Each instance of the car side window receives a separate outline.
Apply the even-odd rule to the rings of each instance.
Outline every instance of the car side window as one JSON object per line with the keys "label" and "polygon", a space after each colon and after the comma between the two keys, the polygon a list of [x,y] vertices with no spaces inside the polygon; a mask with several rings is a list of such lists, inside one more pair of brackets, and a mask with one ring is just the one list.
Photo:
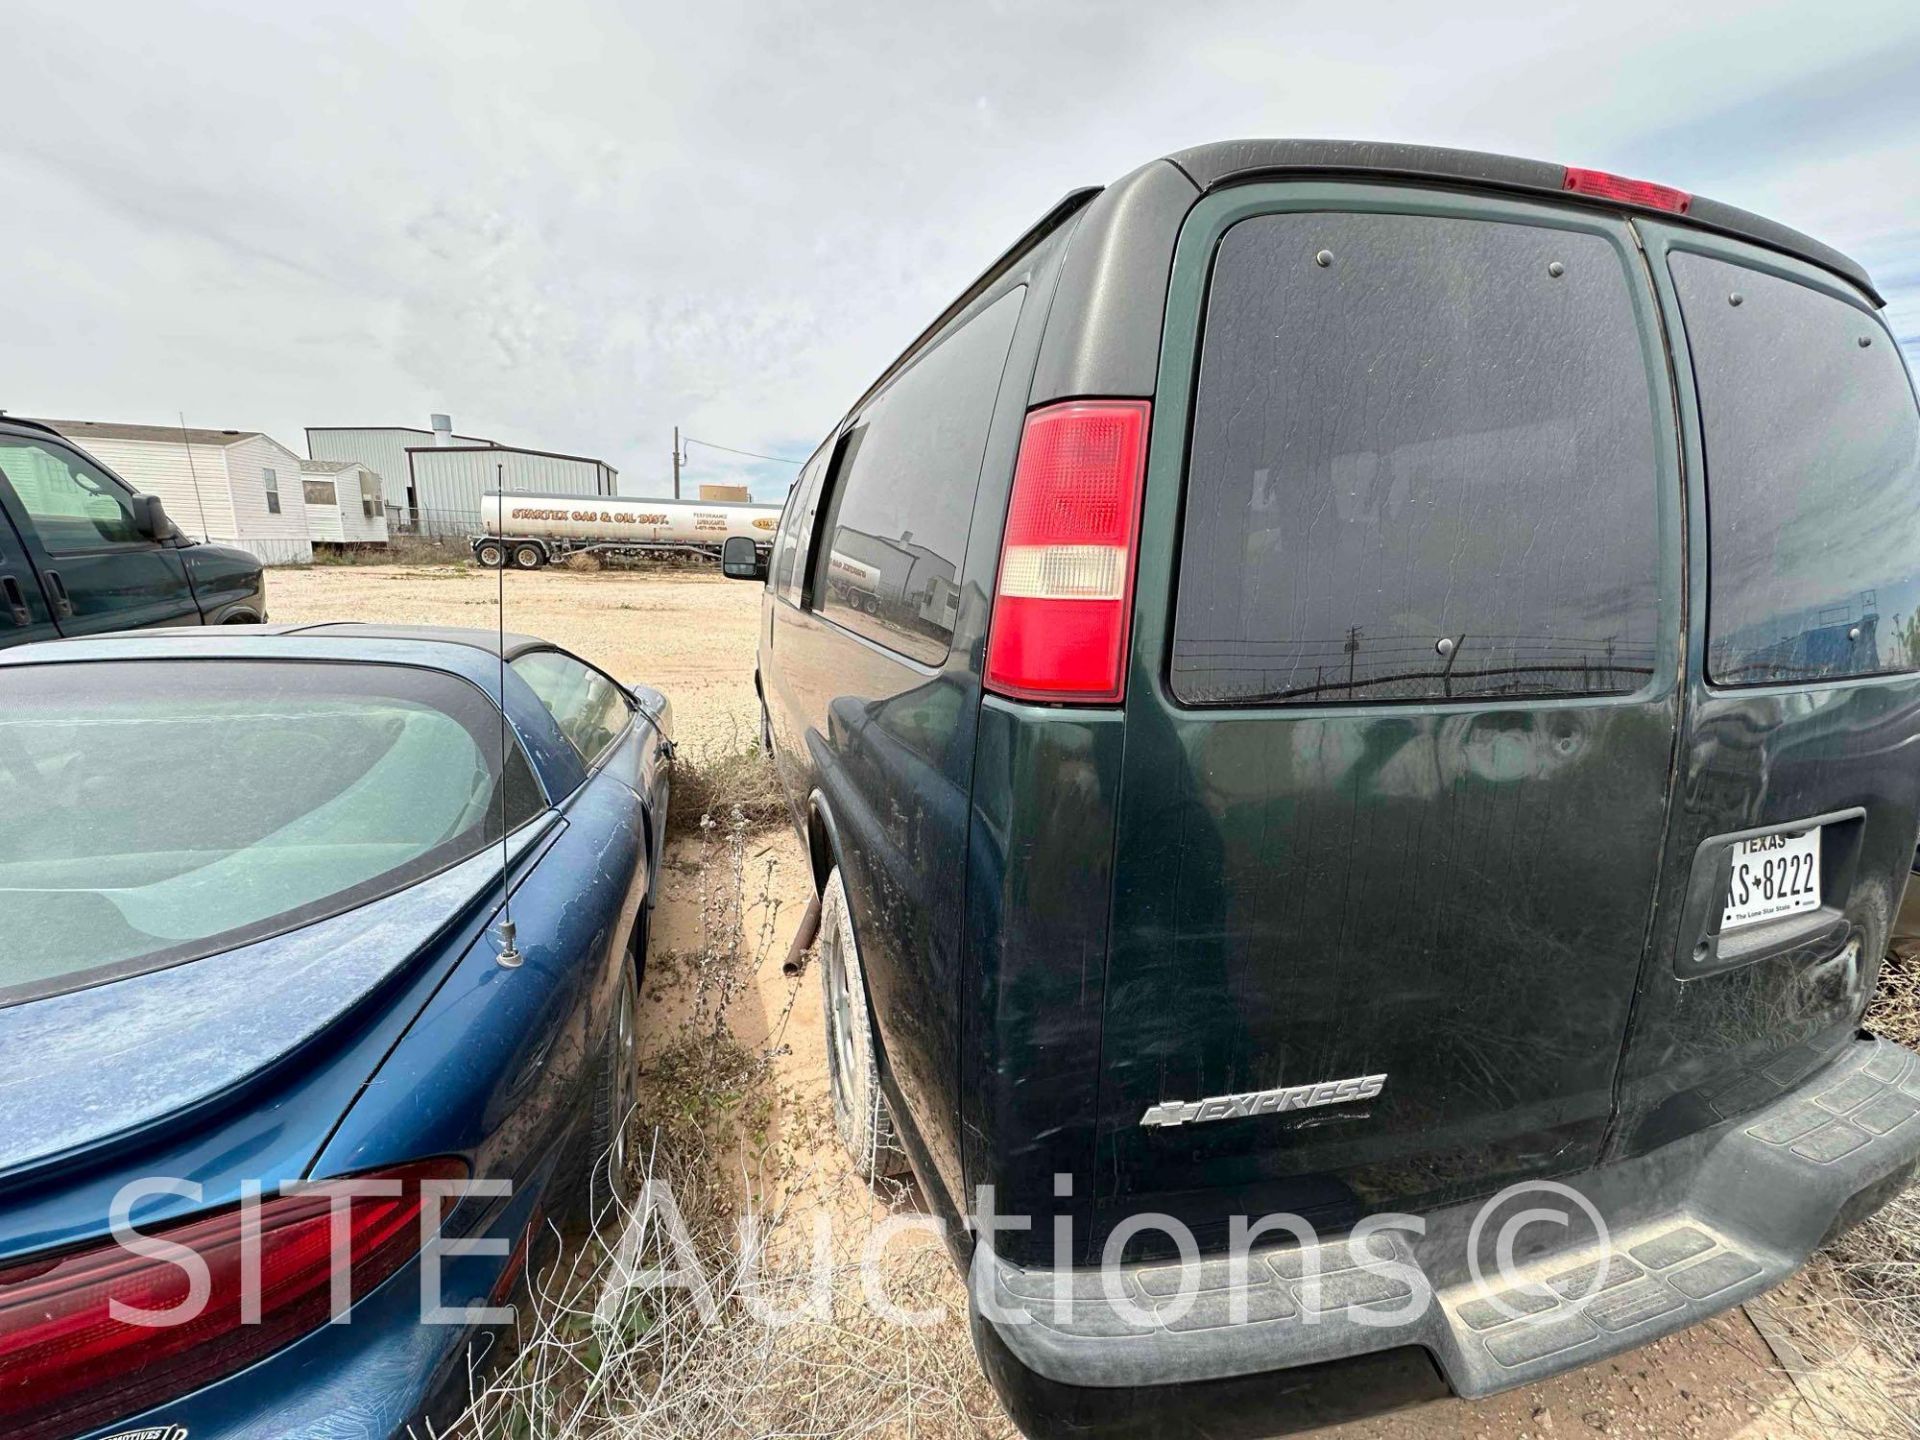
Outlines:
{"label": "car side window", "polygon": [[25,438],[0,437],[0,473],[10,483],[49,553],[58,555],[98,549],[103,546],[147,544],[135,525],[128,491],[75,452]]}
{"label": "car side window", "polygon": [[570,656],[554,651],[535,651],[512,661],[512,669],[533,689],[562,732],[586,762],[593,763],[629,723],[634,708],[620,688],[605,675]]}
{"label": "car side window", "polygon": [[958,611],[958,580],[994,405],[1024,294],[1023,286],[998,299],[915,361],[864,412],[844,440],[831,480],[825,556],[816,560],[815,606],[837,624],[929,665],[945,660]]}

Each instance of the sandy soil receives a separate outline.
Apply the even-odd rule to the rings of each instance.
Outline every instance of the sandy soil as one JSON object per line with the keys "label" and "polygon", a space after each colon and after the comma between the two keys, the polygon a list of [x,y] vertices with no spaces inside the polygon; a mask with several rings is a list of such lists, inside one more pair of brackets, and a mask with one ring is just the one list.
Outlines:
{"label": "sandy soil", "polygon": [[[1744,1309],[1607,1362],[1478,1404],[1454,1400],[1318,1433],[1343,1440],[1431,1440],[1435,1437],[1624,1436],[1757,1437],[1876,1433],[1855,1415],[1842,1422],[1781,1371]],[[695,752],[729,753],[753,737],[758,714],[751,684],[760,590],[706,573],[509,573],[506,582],[506,627],[551,638],[627,680],[654,684],[672,697],[680,739]],[[803,851],[793,836],[756,835],[747,847],[745,936],[754,957],[752,982],[729,1008],[734,1032],[748,1047],[778,1047],[779,1102],[771,1142],[801,1174],[805,1203],[830,1208],[838,1222],[874,1223],[889,1210],[853,1178],[832,1143],[826,1092],[824,1037],[817,975],[786,977],[780,968],[810,892]],[[494,624],[495,575],[456,567],[320,567],[269,573],[269,608],[274,621],[345,619],[483,626]],[[653,951],[700,949],[710,875],[700,837],[683,835],[669,851]],[[949,1267],[922,1267],[930,1292],[911,1301],[962,1315],[965,1290]],[[664,1023],[675,1011],[671,974],[649,985],[649,1015]]]}

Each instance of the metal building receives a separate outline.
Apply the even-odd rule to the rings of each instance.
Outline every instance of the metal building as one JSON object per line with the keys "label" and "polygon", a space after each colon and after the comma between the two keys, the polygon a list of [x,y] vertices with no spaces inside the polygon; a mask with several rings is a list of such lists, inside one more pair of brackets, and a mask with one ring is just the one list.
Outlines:
{"label": "metal building", "polygon": [[309,427],[306,432],[309,455],[316,460],[357,460],[381,476],[393,531],[466,538],[479,530],[482,494],[500,490],[607,496],[618,494],[617,470],[597,459],[502,445],[484,438],[455,434],[448,416],[435,414],[427,431],[411,427]]}

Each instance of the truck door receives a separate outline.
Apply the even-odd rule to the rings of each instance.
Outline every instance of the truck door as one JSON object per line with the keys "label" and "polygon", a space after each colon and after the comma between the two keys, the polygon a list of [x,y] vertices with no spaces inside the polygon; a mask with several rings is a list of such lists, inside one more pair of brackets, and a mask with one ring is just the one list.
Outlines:
{"label": "truck door", "polygon": [[142,536],[134,526],[129,489],[78,452],[50,438],[0,434],[0,501],[36,568],[58,631],[68,635],[176,624],[199,624],[201,617],[177,549]]}
{"label": "truck door", "polygon": [[1870,300],[1825,272],[1764,250],[1673,226],[1639,222],[1676,349],[1689,477],[1690,614],[1685,725],[1655,933],[1623,1076],[1619,1150],[1631,1154],[1765,1105],[1807,1077],[1852,1037],[1874,983],[1913,856],[1920,787],[1920,413],[1895,340]]}
{"label": "truck door", "polygon": [[1177,248],[1157,390],[1135,605],[1106,1008],[1097,1181],[1102,1219],[1153,1208],[1181,1214],[1204,1240],[1225,1214],[1292,1211],[1326,1227],[1378,1209],[1415,1208],[1591,1165],[1602,1151],[1659,872],[1680,701],[1681,492],[1670,382],[1647,271],[1627,223],[1591,211],[1383,186],[1296,182],[1219,192],[1191,213]]}
{"label": "truck door", "polygon": [[55,637],[57,633],[53,625],[49,606],[18,534],[10,520],[0,513],[0,647]]}

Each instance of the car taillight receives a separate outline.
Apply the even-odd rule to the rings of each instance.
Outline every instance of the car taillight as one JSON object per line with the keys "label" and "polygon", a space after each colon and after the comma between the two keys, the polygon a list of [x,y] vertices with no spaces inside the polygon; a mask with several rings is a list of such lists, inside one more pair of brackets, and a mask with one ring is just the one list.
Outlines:
{"label": "car taillight", "polygon": [[[0,1270],[0,1433],[12,1440],[45,1440],[84,1432],[108,1420],[130,1416],[240,1370],[326,1323],[333,1316],[333,1199],[322,1185],[261,1200],[249,1227],[243,1206],[141,1232],[144,1238],[193,1250],[205,1264],[209,1285],[195,1316],[155,1326],[115,1317],[114,1304],[150,1314],[170,1310],[189,1298],[193,1280],[179,1263],[134,1253],[113,1242]],[[458,1160],[435,1160],[353,1177],[354,1181],[400,1182],[399,1195],[355,1195],[342,1227],[351,1264],[351,1296],[363,1297],[419,1251],[423,1180],[462,1180],[468,1168]],[[258,1273],[257,1287],[243,1283],[248,1272]],[[257,1235],[257,1263],[246,1253]]]}
{"label": "car taillight", "polygon": [[1655,210],[1686,214],[1693,198],[1689,193],[1672,187],[1595,170],[1567,167],[1564,172],[1563,190]]}
{"label": "car taillight", "polygon": [[987,646],[985,684],[990,691],[1014,698],[1073,703],[1116,703],[1123,697],[1150,405],[1144,400],[1067,401],[1033,411],[1027,416],[1015,472]]}

